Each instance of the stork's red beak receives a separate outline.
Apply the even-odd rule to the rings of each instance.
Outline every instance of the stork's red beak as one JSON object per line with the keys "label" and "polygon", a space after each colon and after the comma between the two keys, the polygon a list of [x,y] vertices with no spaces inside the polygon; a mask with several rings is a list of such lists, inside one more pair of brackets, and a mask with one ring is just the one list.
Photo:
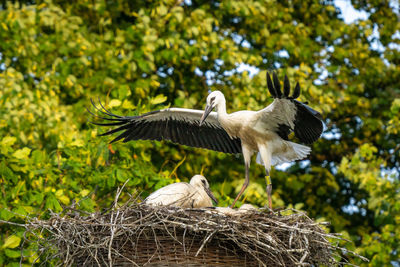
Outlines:
{"label": "stork's red beak", "polygon": [[200,120],[200,126],[201,126],[211,112],[213,108],[212,106],[208,105],[206,105],[205,110]]}

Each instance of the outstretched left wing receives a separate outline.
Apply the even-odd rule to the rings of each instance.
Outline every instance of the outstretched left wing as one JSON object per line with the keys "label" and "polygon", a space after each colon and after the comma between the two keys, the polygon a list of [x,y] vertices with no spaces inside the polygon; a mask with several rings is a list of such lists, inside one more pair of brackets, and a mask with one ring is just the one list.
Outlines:
{"label": "outstretched left wing", "polygon": [[317,111],[311,108],[307,105],[294,99],[299,98],[300,92],[300,88],[299,83],[297,83],[291,96],[290,95],[290,84],[286,74],[284,81],[284,89],[282,94],[280,83],[275,72],[273,72],[273,82],[268,72],[267,75],[267,82],[268,88],[274,100],[269,106],[259,111],[259,115],[262,119],[263,123],[267,129],[276,132],[283,140],[288,140],[288,136],[293,130],[296,137],[303,143],[310,144],[316,141],[321,135],[323,131],[323,126],[322,115]]}

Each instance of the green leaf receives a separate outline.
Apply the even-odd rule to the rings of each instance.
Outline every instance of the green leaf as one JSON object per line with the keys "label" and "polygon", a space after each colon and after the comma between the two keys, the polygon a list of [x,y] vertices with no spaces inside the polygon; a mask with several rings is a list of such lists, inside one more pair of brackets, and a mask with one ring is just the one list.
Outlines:
{"label": "green leaf", "polygon": [[126,173],[122,170],[121,169],[117,169],[116,172],[116,176],[118,181],[121,182],[125,182],[127,179]]}
{"label": "green leaf", "polygon": [[81,191],[80,194],[82,197],[86,197],[90,192],[90,190],[86,189],[85,189]]}
{"label": "green leaf", "polygon": [[109,104],[108,106],[111,108],[120,106],[121,105],[121,101],[117,99],[112,99]]}
{"label": "green leaf", "polygon": [[400,98],[397,98],[393,100],[392,104],[390,109],[392,113],[398,115],[400,110]]}
{"label": "green leaf", "polygon": [[46,209],[50,209],[56,212],[58,212],[62,210],[61,206],[56,198],[53,194],[49,194],[46,199],[46,203],[45,207]]}
{"label": "green leaf", "polygon": [[5,248],[14,248],[18,246],[19,246],[20,242],[21,242],[21,238],[15,235],[12,235],[7,238],[2,246],[3,250]]}
{"label": "green leaf", "polygon": [[18,179],[18,178],[14,173],[6,164],[3,160],[0,164],[0,176],[4,177],[4,178],[13,182],[14,184],[17,183]]}
{"label": "green leaf", "polygon": [[130,89],[128,85],[123,85],[118,88],[118,94],[120,99],[123,99],[130,95],[131,93]]}
{"label": "green leaf", "polygon": [[31,149],[27,147],[25,147],[23,148],[18,150],[13,153],[13,157],[17,158],[18,159],[27,159],[31,151]]}
{"label": "green leaf", "polygon": [[111,175],[106,181],[108,189],[109,188],[111,188],[115,186],[116,179],[115,175]]}
{"label": "green leaf", "polygon": [[136,108],[136,106],[132,104],[132,102],[126,99],[123,101],[122,108],[131,110]]}
{"label": "green leaf", "polygon": [[167,97],[162,94],[158,95],[156,97],[151,99],[150,102],[151,104],[155,105],[163,103],[167,100]]}
{"label": "green leaf", "polygon": [[18,251],[9,249],[5,249],[5,251],[4,251],[6,256],[10,258],[20,258],[21,256],[21,251]]}
{"label": "green leaf", "polygon": [[0,211],[0,219],[8,221],[9,220],[14,217],[14,213],[10,212],[8,209],[4,208],[3,207]]}
{"label": "green leaf", "polygon": [[138,63],[137,61],[139,67],[142,71],[146,73],[149,72],[150,72],[151,69],[149,64],[146,60],[140,59],[139,61],[138,59]]}
{"label": "green leaf", "polygon": [[83,210],[87,211],[92,212],[94,211],[94,204],[92,200],[93,199],[87,198],[82,199],[79,203],[79,205]]}
{"label": "green leaf", "polygon": [[16,137],[11,136],[8,136],[4,137],[1,141],[1,145],[4,146],[12,146],[16,141],[17,140]]}

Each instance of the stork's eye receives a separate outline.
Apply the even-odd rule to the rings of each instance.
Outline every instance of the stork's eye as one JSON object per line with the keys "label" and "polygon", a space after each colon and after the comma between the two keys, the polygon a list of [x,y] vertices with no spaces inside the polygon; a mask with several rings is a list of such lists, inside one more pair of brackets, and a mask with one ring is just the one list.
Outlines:
{"label": "stork's eye", "polygon": [[206,185],[206,181],[205,180],[201,180],[204,186]]}
{"label": "stork's eye", "polygon": [[210,100],[212,103],[215,99],[215,97],[212,97]]}

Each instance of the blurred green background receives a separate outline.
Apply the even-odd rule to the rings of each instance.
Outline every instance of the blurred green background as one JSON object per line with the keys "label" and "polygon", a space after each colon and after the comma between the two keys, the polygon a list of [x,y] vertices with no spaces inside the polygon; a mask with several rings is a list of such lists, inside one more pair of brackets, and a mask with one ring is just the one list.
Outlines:
{"label": "blurred green background", "polygon": [[[321,139],[312,145],[313,150],[308,159],[272,169],[273,207],[295,207],[303,210],[318,221],[331,221],[330,231],[341,233],[351,241],[345,246],[372,260],[367,264],[350,258],[351,263],[366,266],[400,266],[400,187],[399,183],[400,103],[400,42],[399,1],[345,1],[347,7],[356,10],[345,18],[338,5],[341,1],[253,1],[249,0],[203,1],[124,1],[120,0],[40,1],[0,1],[0,219],[23,223],[26,215],[46,218],[49,209],[58,212],[66,205],[79,202],[78,208],[89,211],[99,210],[110,205],[118,187],[130,178],[120,201],[126,201],[131,193],[142,192],[143,197],[162,186],[179,181],[188,181],[194,174],[204,173],[222,206],[230,204],[244,182],[243,158],[215,152],[176,145],[166,142],[141,141],[108,145],[111,137],[96,137],[105,130],[88,124],[91,117],[84,108],[90,106],[90,98],[99,99],[116,114],[131,115],[171,106],[203,109],[208,90],[220,90],[226,95],[228,112],[244,109],[258,110],[273,102],[266,88],[265,70],[277,70],[281,80],[286,73],[293,85],[298,80],[302,89],[301,100],[323,113],[327,128]],[[24,257],[21,263],[30,265],[37,256],[35,246],[22,242],[24,229],[0,223],[0,265],[12,266],[19,265],[22,246]],[[241,201],[261,206],[266,204],[264,168],[252,161],[250,185]],[[351,18],[355,14],[362,14],[359,19]]]}

